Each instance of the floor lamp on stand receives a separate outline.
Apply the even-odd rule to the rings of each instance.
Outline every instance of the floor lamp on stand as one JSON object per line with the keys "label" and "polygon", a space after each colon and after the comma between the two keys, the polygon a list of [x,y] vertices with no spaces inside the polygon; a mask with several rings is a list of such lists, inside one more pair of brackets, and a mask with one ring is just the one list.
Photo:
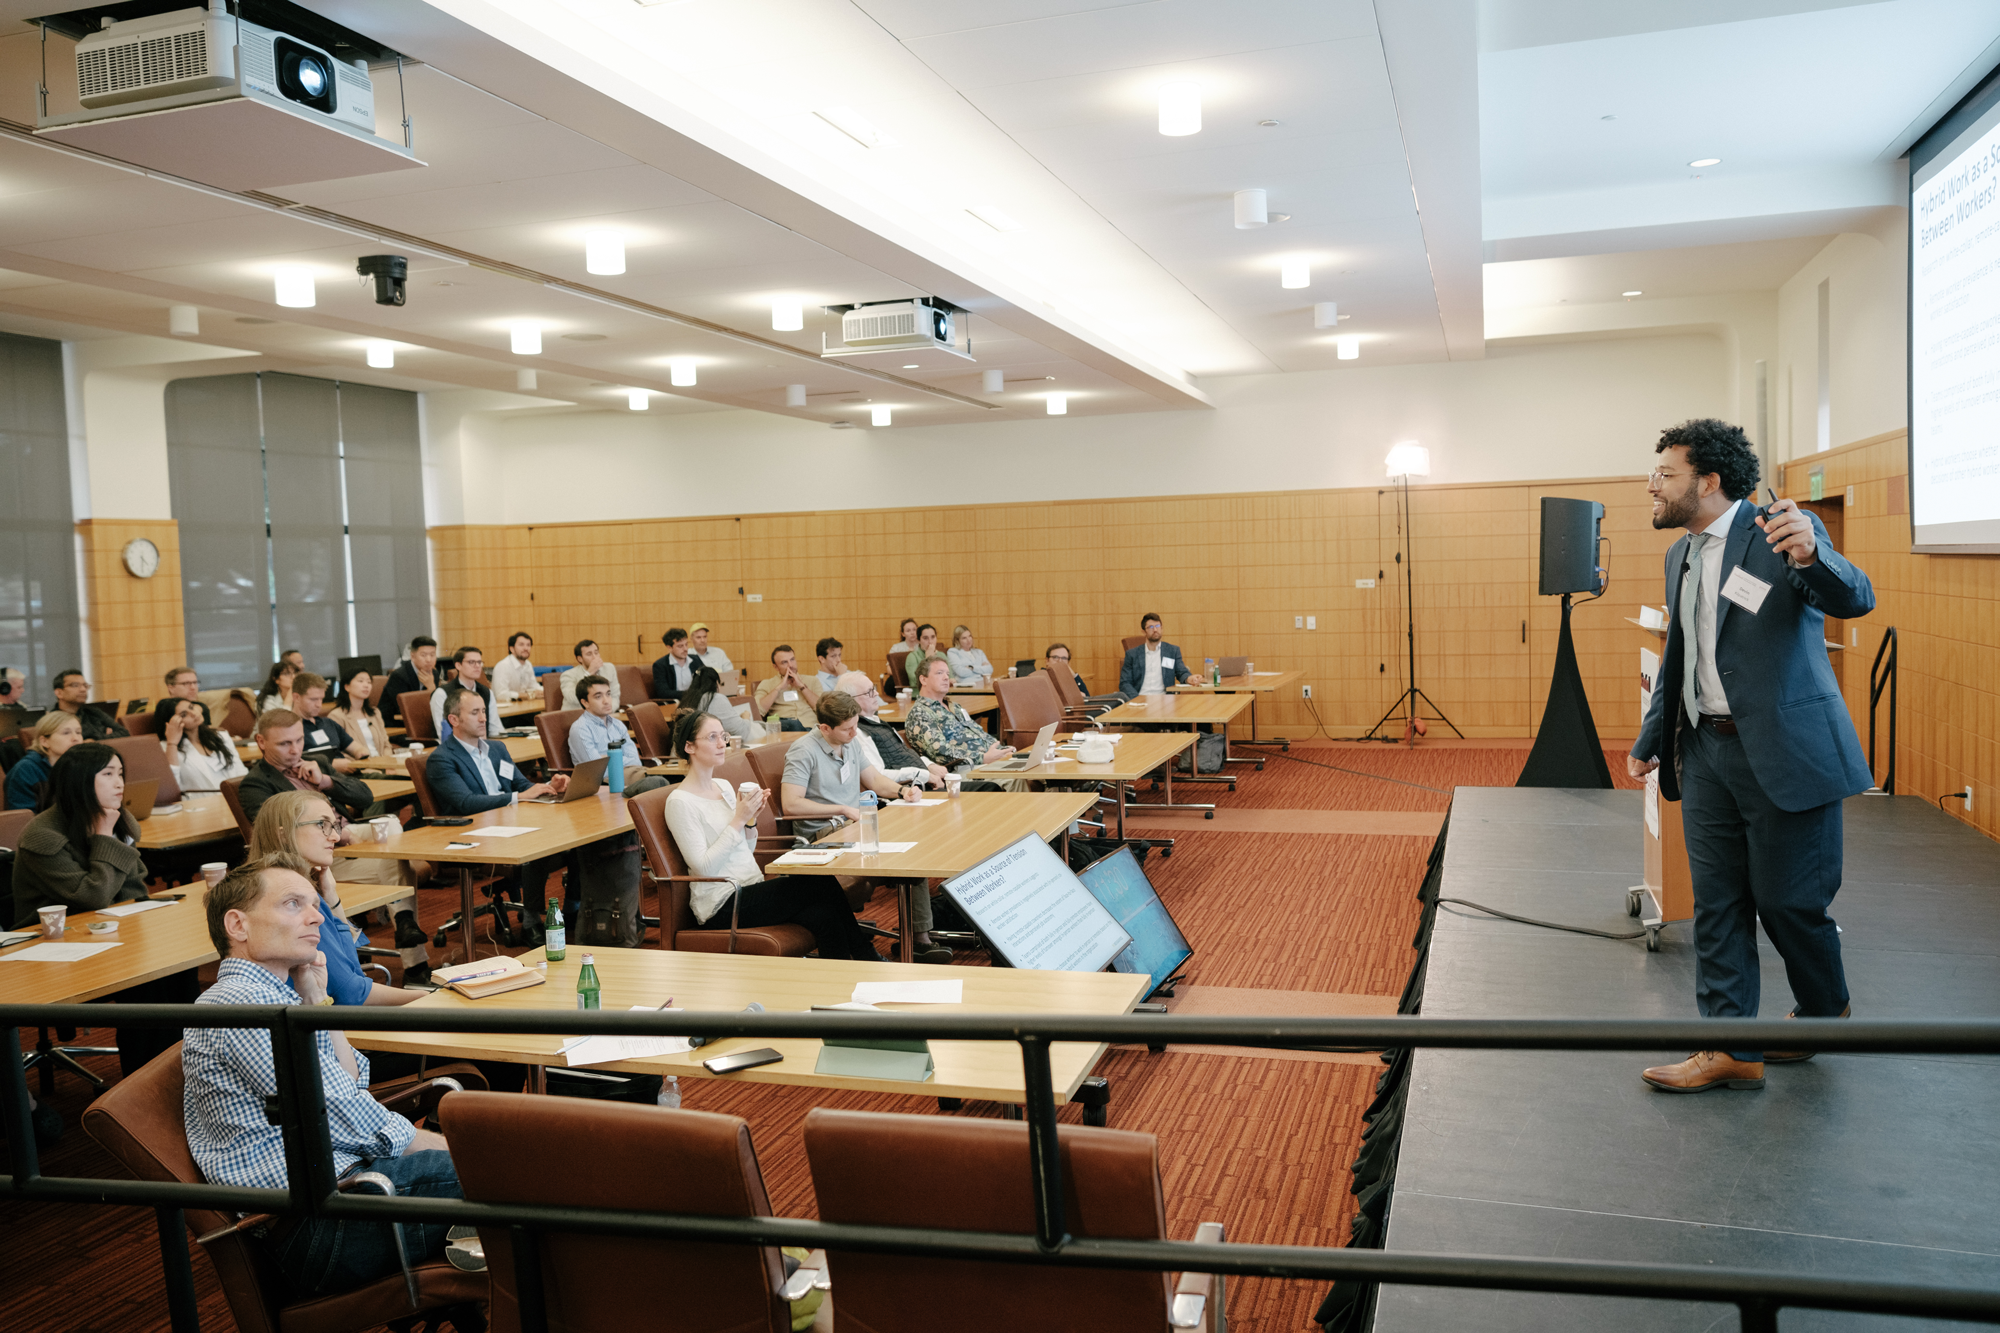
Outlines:
{"label": "floor lamp on stand", "polygon": [[1392,481],[1400,481],[1403,547],[1396,557],[1402,567],[1402,579],[1406,594],[1406,637],[1408,657],[1408,686],[1363,739],[1377,739],[1385,726],[1399,719],[1403,725],[1402,741],[1411,742],[1426,731],[1425,720],[1419,715],[1419,703],[1429,707],[1436,716],[1433,720],[1442,722],[1462,739],[1464,735],[1422,690],[1417,681],[1414,633],[1413,565],[1409,496],[1409,478],[1430,475],[1428,450],[1413,440],[1394,444],[1385,461],[1387,473]]}

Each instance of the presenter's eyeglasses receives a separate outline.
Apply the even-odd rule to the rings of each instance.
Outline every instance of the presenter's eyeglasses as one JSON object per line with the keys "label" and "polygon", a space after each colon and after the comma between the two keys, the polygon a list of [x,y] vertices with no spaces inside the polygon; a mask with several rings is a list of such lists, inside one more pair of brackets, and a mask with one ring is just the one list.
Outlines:
{"label": "presenter's eyeglasses", "polygon": [[1693,475],[1687,472],[1673,472],[1654,469],[1648,475],[1648,489],[1657,489],[1668,480]]}

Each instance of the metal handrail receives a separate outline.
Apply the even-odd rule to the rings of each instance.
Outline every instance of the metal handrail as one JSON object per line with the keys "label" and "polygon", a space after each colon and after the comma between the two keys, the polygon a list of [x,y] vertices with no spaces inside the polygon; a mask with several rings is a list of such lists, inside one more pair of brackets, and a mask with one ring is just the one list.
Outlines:
{"label": "metal handrail", "polygon": [[[1055,1041],[1305,1048],[1324,1047],[1613,1050],[1809,1047],[1828,1052],[2000,1054],[2000,1020],[1675,1020],[1350,1018],[1276,1019],[1132,1015],[1118,1016],[485,1011],[450,1013],[339,1007],[120,1005],[118,1026],[260,1028],[271,1032],[290,1188],[279,1190],[41,1175],[30,1125],[25,1070],[15,1061],[0,1085],[0,1106],[13,1158],[12,1179],[0,1179],[0,1198],[153,1206],[159,1214],[163,1260],[176,1333],[193,1329],[194,1298],[181,1210],[191,1207],[381,1221],[470,1223],[514,1229],[516,1267],[537,1263],[536,1233],[548,1230],[876,1252],[1057,1266],[1393,1282],[1402,1284],[1703,1301],[1737,1305],[1745,1331],[1775,1330],[1778,1309],[1800,1307],[2000,1323],[2000,1289],[1890,1282],[1716,1267],[1261,1245],[1076,1238],[1067,1230],[1049,1054]],[[883,1038],[1013,1041],[1022,1048],[1035,1235],[843,1224],[766,1217],[724,1218],[570,1206],[492,1205],[453,1200],[342,1195],[335,1186],[314,1034],[323,1029],[549,1035]],[[18,1043],[21,1027],[86,1026],[105,1020],[101,1006],[0,1004],[0,1041]],[[543,1333],[539,1310],[523,1308],[523,1329]],[[537,1283],[539,1272],[515,1274],[524,1285]]]}
{"label": "metal handrail", "polygon": [[[1875,770],[1876,738],[1876,707],[1886,687],[1889,696],[1888,733],[1888,759],[1886,775],[1879,788],[1884,794],[1893,795],[1896,760],[1897,669],[1898,639],[1896,627],[1888,626],[1870,669],[1869,728],[1868,760],[1871,777]],[[1884,669],[1885,653],[1888,662]]]}

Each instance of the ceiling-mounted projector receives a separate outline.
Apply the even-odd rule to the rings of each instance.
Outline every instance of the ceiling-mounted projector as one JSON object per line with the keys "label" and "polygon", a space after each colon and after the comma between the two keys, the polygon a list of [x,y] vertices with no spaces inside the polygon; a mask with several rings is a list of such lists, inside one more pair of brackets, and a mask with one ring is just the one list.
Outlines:
{"label": "ceiling-mounted projector", "polygon": [[893,352],[902,354],[941,353],[964,360],[972,360],[968,327],[960,348],[958,317],[966,312],[939,297],[921,297],[909,299],[826,307],[828,312],[841,315],[841,344],[836,347],[823,343],[823,357],[851,357],[868,354]]}
{"label": "ceiling-mounted projector", "polygon": [[255,188],[327,180],[421,165],[409,148],[375,136],[374,85],[365,58],[341,60],[317,43],[228,14],[221,0],[209,5],[112,23],[79,38],[75,51],[79,111],[42,115],[36,133],[120,159],[230,188]]}

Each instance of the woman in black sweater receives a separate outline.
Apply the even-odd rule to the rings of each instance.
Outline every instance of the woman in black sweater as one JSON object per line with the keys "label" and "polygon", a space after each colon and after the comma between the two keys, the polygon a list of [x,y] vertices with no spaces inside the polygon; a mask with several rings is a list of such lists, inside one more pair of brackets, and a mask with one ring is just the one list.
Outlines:
{"label": "woman in black sweater", "polygon": [[[147,870],[136,844],[140,832],[135,821],[122,808],[125,781],[122,760],[116,749],[102,743],[88,742],[70,748],[56,763],[50,777],[51,805],[23,829],[12,876],[17,924],[23,928],[36,922],[40,908],[62,904],[72,912],[94,911],[118,902],[146,899]],[[196,971],[190,970],[134,986],[106,998],[123,1003],[192,1003],[198,991]],[[122,1071],[129,1075],[180,1040],[181,1030],[128,1028],[119,1033],[119,1058]]]}

